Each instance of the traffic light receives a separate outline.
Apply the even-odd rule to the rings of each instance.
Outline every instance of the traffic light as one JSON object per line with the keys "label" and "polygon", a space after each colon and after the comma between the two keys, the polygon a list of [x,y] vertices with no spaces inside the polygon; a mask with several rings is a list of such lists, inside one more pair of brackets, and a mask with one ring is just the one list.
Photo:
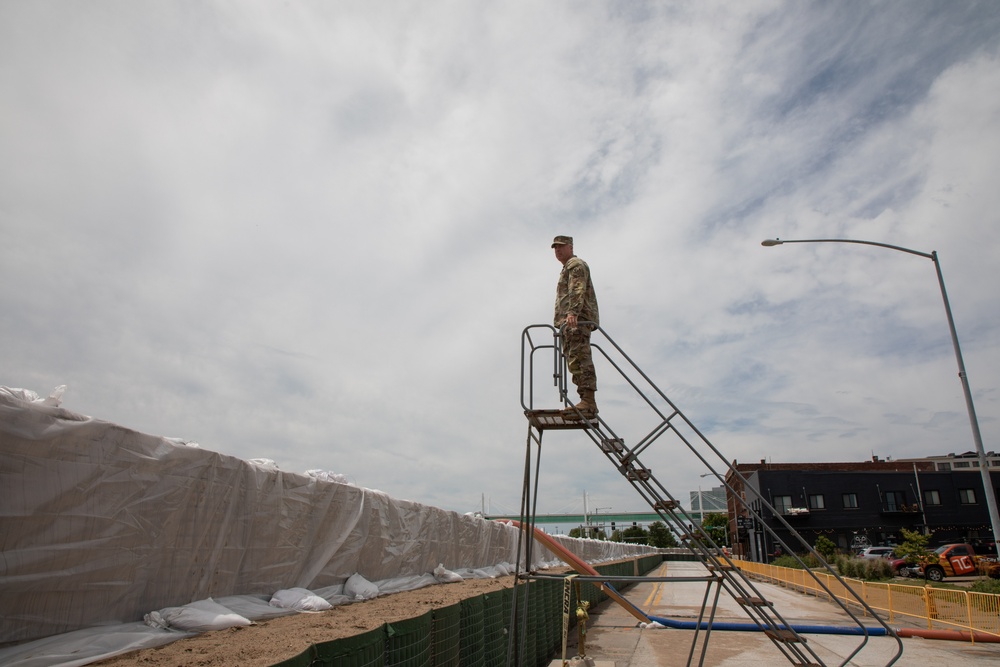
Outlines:
{"label": "traffic light", "polygon": [[614,532],[616,528],[616,526],[615,521],[612,521],[611,524],[611,528],[612,532]]}

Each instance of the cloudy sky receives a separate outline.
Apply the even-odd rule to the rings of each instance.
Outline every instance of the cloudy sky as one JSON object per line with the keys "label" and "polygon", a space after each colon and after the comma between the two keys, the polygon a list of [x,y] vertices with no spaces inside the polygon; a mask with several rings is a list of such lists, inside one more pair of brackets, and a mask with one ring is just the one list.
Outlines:
{"label": "cloudy sky", "polygon": [[[0,384],[45,393],[65,383],[64,407],[151,434],[182,438],[240,458],[273,458],[283,470],[325,469],[396,496],[459,511],[519,509],[527,426],[520,402],[521,332],[528,325],[549,323],[559,266],[549,246],[554,234],[572,234],[596,281],[604,329],[729,461],[849,461],[970,451],[973,443],[933,261],[891,250],[842,243],[760,247],[763,239],[855,238],[939,253],[987,451],[1000,446],[1000,5],[991,1],[492,2],[0,0]],[[544,439],[539,511],[580,511],[587,491],[592,509],[644,510],[642,499],[580,433],[550,433]],[[712,481],[678,442],[664,440],[646,459],[659,480],[679,498]],[[642,432],[634,396],[602,364],[598,400],[609,423],[634,443]],[[555,390],[543,381],[535,405],[557,407]]]}

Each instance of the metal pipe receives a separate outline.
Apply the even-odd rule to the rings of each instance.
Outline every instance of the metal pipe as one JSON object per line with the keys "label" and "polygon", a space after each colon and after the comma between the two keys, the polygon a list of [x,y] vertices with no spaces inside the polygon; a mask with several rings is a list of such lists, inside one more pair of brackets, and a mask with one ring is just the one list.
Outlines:
{"label": "metal pipe", "polygon": [[922,521],[924,526],[924,534],[929,534],[929,526],[927,525],[926,512],[922,492],[920,485],[917,467],[914,461],[913,467],[916,484],[916,493],[922,517]]}

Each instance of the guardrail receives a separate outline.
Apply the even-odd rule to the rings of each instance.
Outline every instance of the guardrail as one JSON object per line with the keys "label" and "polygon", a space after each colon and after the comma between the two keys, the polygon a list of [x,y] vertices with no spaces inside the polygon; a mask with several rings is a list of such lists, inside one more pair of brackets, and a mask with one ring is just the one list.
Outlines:
{"label": "guardrail", "polygon": [[[748,575],[817,597],[830,598],[829,594],[816,583],[815,578],[821,578],[830,592],[845,604],[860,607],[856,602],[855,594],[891,623],[905,618],[926,624],[927,630],[963,630],[972,633],[977,631],[1000,639],[1000,595],[959,590],[891,583],[875,582],[844,578],[842,583],[832,576],[815,571],[810,575],[803,570],[735,559],[734,563]],[[846,592],[844,586],[850,586],[853,594]]]}

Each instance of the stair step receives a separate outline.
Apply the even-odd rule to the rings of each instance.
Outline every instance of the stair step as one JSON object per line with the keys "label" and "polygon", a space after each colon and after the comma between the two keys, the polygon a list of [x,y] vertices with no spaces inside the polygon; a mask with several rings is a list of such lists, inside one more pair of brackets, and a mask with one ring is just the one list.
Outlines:
{"label": "stair step", "polygon": [[626,466],[622,466],[621,470],[629,480],[634,481],[638,480],[645,481],[649,480],[652,472],[651,469],[641,468],[635,468]]}
{"label": "stair step", "polygon": [[720,571],[729,571],[738,570],[735,566],[725,563],[723,563],[717,566],[711,563],[706,566],[711,571],[719,570]]}
{"label": "stair step", "polygon": [[622,453],[625,449],[623,440],[618,438],[611,438],[601,440],[601,449],[606,453]]}
{"label": "stair step", "polygon": [[797,643],[803,641],[794,631],[787,629],[782,629],[778,630],[772,629],[767,629],[763,633],[775,641],[786,643]]}
{"label": "stair step", "polygon": [[599,425],[597,418],[586,420],[577,419],[575,415],[567,415],[561,410],[550,409],[546,410],[526,410],[525,414],[530,424],[540,431],[549,430],[589,429]]}
{"label": "stair step", "polygon": [[736,601],[743,606],[769,607],[773,606],[773,602],[757,597],[746,597],[744,598],[736,598]]}

